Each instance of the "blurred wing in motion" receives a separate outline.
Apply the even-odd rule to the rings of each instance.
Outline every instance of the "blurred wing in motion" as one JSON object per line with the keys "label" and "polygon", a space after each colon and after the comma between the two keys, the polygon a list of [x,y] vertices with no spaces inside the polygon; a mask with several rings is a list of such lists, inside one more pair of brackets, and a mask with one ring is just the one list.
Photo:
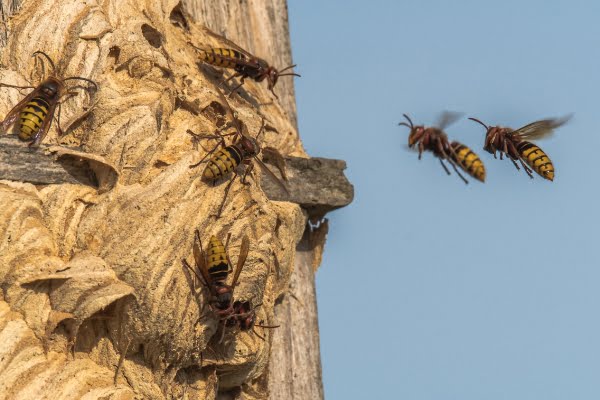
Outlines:
{"label": "blurred wing in motion", "polygon": [[572,115],[568,115],[561,118],[540,120],[529,124],[522,127],[514,131],[513,134],[518,136],[523,139],[529,140],[533,140],[540,139],[551,136],[554,132],[554,128],[555,129],[563,125],[570,120]]}
{"label": "blurred wing in motion", "polygon": [[440,115],[435,126],[441,130],[443,130],[447,127],[455,122],[459,119],[464,115],[464,113],[448,111],[443,111]]}

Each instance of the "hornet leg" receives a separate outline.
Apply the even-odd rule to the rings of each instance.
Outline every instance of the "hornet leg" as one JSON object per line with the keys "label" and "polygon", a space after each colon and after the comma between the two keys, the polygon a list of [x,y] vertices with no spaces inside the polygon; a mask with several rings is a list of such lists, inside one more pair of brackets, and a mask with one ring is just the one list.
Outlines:
{"label": "hornet leg", "polygon": [[529,176],[532,180],[533,179],[532,170],[527,166],[526,166],[521,158],[519,158],[519,160],[525,171]]}
{"label": "hornet leg", "polygon": [[57,107],[58,108],[56,116],[57,129],[59,136],[63,136],[65,132],[62,128],[60,124],[60,119],[62,107],[62,103],[72,97],[76,96],[79,93],[74,91],[70,91],[66,93],[66,95],[62,97],[60,101],[58,102]]}
{"label": "hornet leg", "polygon": [[224,81],[223,81],[222,85],[233,79],[238,78],[236,77],[242,76],[242,74],[237,72],[231,76]]}
{"label": "hornet leg", "polygon": [[254,327],[253,326],[252,331],[256,336],[257,336],[264,341],[265,341],[265,337],[264,337],[259,334],[258,333]]}
{"label": "hornet leg", "polygon": [[[221,137],[217,140],[221,141],[211,150],[198,162],[189,166],[189,168],[194,168],[200,165],[201,164],[210,156],[221,146],[225,147],[225,143],[224,139]],[[199,135],[195,134],[195,133],[188,129],[187,133],[193,136],[194,140],[199,140],[204,138]],[[205,139],[215,139],[217,138],[210,137],[208,138]],[[204,146],[202,146],[203,148],[204,150]]]}
{"label": "hornet leg", "polygon": [[466,166],[462,163],[460,162],[456,153],[452,147],[448,148],[452,154],[453,157],[449,159],[449,161],[455,171],[458,175],[464,182],[466,184],[468,184],[468,180],[463,176],[457,168],[456,165],[457,164],[462,168],[466,170]]}
{"label": "hornet leg", "polygon": [[512,162],[518,171],[519,169],[520,171],[520,168],[518,164],[517,164],[515,160],[509,157]]}
{"label": "hornet leg", "polygon": [[242,184],[246,185],[250,185],[249,184],[246,180],[247,175],[249,175],[253,169],[254,167],[254,163],[251,162],[245,169],[244,175],[243,176],[241,180]]}
{"label": "hornet leg", "polygon": [[60,122],[60,118],[62,107],[62,103],[60,102],[58,102],[57,108],[58,108],[57,112],[56,117],[57,128],[59,136],[63,136],[64,134],[64,132],[61,127]]}
{"label": "hornet leg", "polygon": [[[509,146],[511,153],[509,154],[513,154],[515,155],[514,160],[518,159],[519,160],[521,165],[526,172],[530,177],[532,179],[533,179],[533,175],[531,174],[532,170],[527,166],[526,166],[521,157],[517,149],[512,142],[511,143],[510,141]],[[513,160],[514,165],[519,169],[515,161]]]}
{"label": "hornet leg", "polygon": [[503,158],[503,153],[509,155],[508,150],[507,144],[507,140],[504,140],[503,143],[503,151],[500,151],[500,160],[504,159]]}
{"label": "hornet leg", "polygon": [[0,82],[0,87],[14,88],[20,91],[24,89],[35,89],[35,87],[33,86],[18,86],[7,84]]}
{"label": "hornet leg", "polygon": [[508,143],[505,140],[504,145],[504,146],[507,152],[508,157],[510,158],[513,164],[516,168],[518,170],[520,170],[520,168],[516,162],[516,158],[517,160],[519,158],[517,149],[515,147],[512,142]]}
{"label": "hornet leg", "polygon": [[458,175],[463,181],[466,184],[468,184],[468,180],[462,175],[456,166],[455,163],[449,160],[450,163],[455,171]]}
{"label": "hornet leg", "polygon": [[234,171],[234,175],[230,181],[225,189],[225,191],[224,196],[218,211],[217,218],[220,218],[226,199],[231,186],[235,180],[238,175],[236,171]]}
{"label": "hornet leg", "polygon": [[240,74],[237,76],[241,76],[240,83],[234,88],[233,88],[229,94],[229,96],[230,96],[240,88],[244,84],[245,76]]}
{"label": "hornet leg", "polygon": [[439,158],[439,160],[444,169],[448,175],[451,175],[450,171],[448,169],[444,163],[443,164],[443,159],[448,159],[448,158],[443,148],[442,143],[438,141],[437,144],[438,151],[440,155]]}
{"label": "hornet leg", "polygon": [[439,159],[440,163],[444,169],[446,171],[447,175],[451,175],[451,174],[449,170],[443,162],[443,161],[441,158]]}
{"label": "hornet leg", "polygon": [[446,160],[450,159],[449,158],[447,153],[445,149],[444,148],[444,143],[440,140],[438,140],[436,146],[438,151],[441,156],[440,158]]}

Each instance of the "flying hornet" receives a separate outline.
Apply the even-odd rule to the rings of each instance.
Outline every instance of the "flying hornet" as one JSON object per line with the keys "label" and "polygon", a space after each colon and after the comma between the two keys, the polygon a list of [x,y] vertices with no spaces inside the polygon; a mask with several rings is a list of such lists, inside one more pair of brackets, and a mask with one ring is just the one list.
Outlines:
{"label": "flying hornet", "polygon": [[[257,157],[261,150],[258,140],[259,135],[264,131],[264,119],[261,127],[255,138],[253,138],[244,134],[241,123],[234,114],[225,96],[217,89],[220,99],[224,103],[228,115],[235,130],[231,133],[214,135],[198,135],[190,130],[187,132],[197,138],[204,139],[215,139],[220,142],[197,163],[189,166],[194,168],[200,165],[208,158],[207,164],[202,174],[202,180],[209,183],[213,183],[226,176],[233,171],[234,175],[225,189],[224,197],[217,214],[217,218],[221,215],[229,190],[238,175],[236,170],[239,165],[243,163],[246,167],[240,182],[246,185],[246,177],[254,168],[253,160],[262,168],[269,177],[273,180],[287,193],[289,193],[286,187],[276,175]],[[224,136],[234,136],[234,143],[226,146]],[[284,163],[283,157],[274,149],[270,149],[271,156],[276,155],[279,160]],[[220,145],[222,147],[217,152]]]}
{"label": "flying hornet", "polygon": [[211,236],[206,252],[203,249],[199,231],[196,229],[193,249],[195,269],[184,259],[182,260],[183,264],[210,292],[209,305],[223,326],[228,327],[238,326],[242,331],[252,330],[256,326],[264,328],[274,328],[278,326],[268,326],[256,324],[256,307],[252,307],[251,302],[234,300],[234,292],[249,251],[249,240],[247,236],[243,236],[239,255],[231,284],[227,284],[227,279],[232,270],[232,264],[227,251],[231,235],[228,235],[225,245],[215,236]]}
{"label": "flying hornet", "polygon": [[22,141],[30,141],[29,147],[38,147],[50,129],[57,108],[57,122],[59,134],[63,134],[60,124],[61,103],[78,93],[67,88],[65,82],[71,80],[80,80],[91,83],[97,91],[98,87],[94,81],[81,77],[73,77],[61,78],[57,75],[55,64],[47,54],[41,51],[35,51],[32,56],[41,56],[45,58],[52,68],[52,73],[36,87],[28,86],[16,86],[0,82],[0,87],[5,87],[19,89],[35,89],[18,103],[8,114],[0,124],[0,133],[6,133],[11,126],[19,119],[18,136]]}
{"label": "flying hornet", "polygon": [[551,135],[555,129],[563,125],[572,117],[570,115],[562,118],[539,120],[524,126],[516,130],[510,128],[498,126],[488,126],[481,121],[475,118],[468,118],[482,125],[486,130],[486,134],[484,150],[492,154],[496,157],[496,152],[498,151],[502,160],[504,154],[511,160],[517,170],[521,170],[517,162],[518,160],[529,177],[533,179],[532,171],[534,171],[543,178],[553,181],[555,172],[553,164],[547,154],[539,147],[527,140],[539,139]]}
{"label": "flying hornet", "polygon": [[230,92],[233,93],[243,85],[246,78],[254,79],[257,82],[261,82],[266,79],[269,89],[277,99],[278,97],[273,90],[280,76],[295,76],[300,77],[300,75],[292,71],[284,73],[286,71],[290,70],[297,65],[291,65],[279,70],[272,66],[265,60],[253,55],[230,40],[207,29],[207,33],[225,43],[230,48],[200,48],[189,43],[193,47],[199,52],[201,61],[214,66],[226,68],[235,70],[235,74],[225,80],[224,84],[233,78],[240,77],[240,83]]}
{"label": "flying hornet", "polygon": [[467,184],[467,180],[458,170],[457,166],[474,178],[484,183],[486,174],[484,165],[479,156],[466,146],[456,141],[450,142],[444,130],[448,126],[457,120],[461,115],[460,113],[444,112],[440,116],[437,124],[433,127],[415,126],[407,114],[402,114],[408,122],[400,122],[398,125],[409,127],[410,131],[408,141],[409,148],[417,148],[420,160],[424,151],[431,151],[439,160],[446,173],[450,176],[450,171],[444,163],[444,160],[448,161],[460,178]]}

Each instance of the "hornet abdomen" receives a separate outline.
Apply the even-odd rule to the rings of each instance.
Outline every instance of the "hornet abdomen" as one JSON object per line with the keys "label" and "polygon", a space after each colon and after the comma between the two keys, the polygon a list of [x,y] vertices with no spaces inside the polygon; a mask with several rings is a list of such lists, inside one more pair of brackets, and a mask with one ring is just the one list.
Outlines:
{"label": "hornet abdomen", "polygon": [[232,49],[222,48],[211,48],[200,53],[200,58],[205,62],[209,64],[221,67],[228,68],[235,68],[240,63],[235,61],[238,60],[244,62],[248,60],[247,56],[240,52]]}
{"label": "hornet abdomen", "polygon": [[456,163],[466,172],[474,178],[482,182],[485,182],[486,173],[484,165],[479,156],[466,146],[458,142],[452,142],[451,146],[454,152],[451,156]]}
{"label": "hornet abdomen", "polygon": [[230,267],[228,263],[225,248],[222,242],[217,237],[213,236],[210,239],[206,253],[208,261],[207,267],[209,275],[214,282],[225,280],[230,272]]}
{"label": "hornet abdomen", "polygon": [[536,145],[527,141],[523,141],[517,145],[517,149],[521,157],[528,165],[530,167],[543,178],[553,181],[554,177],[554,166],[546,153]]}
{"label": "hornet abdomen", "polygon": [[19,117],[20,118],[19,137],[22,141],[30,140],[35,133],[39,130],[48,114],[50,107],[50,105],[47,100],[40,96],[36,96],[32,100],[28,102],[22,110]]}
{"label": "hornet abdomen", "polygon": [[220,149],[214,154],[207,163],[207,165],[203,172],[202,179],[210,182],[215,181],[223,177],[236,168],[243,160],[242,153],[238,147],[234,145],[230,145]]}

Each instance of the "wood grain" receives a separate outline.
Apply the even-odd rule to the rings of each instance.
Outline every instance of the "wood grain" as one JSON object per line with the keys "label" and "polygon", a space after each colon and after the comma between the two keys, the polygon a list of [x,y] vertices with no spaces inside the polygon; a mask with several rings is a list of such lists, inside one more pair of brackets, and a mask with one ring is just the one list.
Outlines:
{"label": "wood grain", "polygon": [[269,371],[269,377],[270,399],[287,399],[292,400],[315,399],[324,399],[321,367],[319,333],[314,270],[312,266],[313,256],[313,249],[309,242],[307,233],[297,248],[294,271],[292,275],[288,292],[275,307],[275,316],[277,321],[281,322],[281,326],[274,332]]}

